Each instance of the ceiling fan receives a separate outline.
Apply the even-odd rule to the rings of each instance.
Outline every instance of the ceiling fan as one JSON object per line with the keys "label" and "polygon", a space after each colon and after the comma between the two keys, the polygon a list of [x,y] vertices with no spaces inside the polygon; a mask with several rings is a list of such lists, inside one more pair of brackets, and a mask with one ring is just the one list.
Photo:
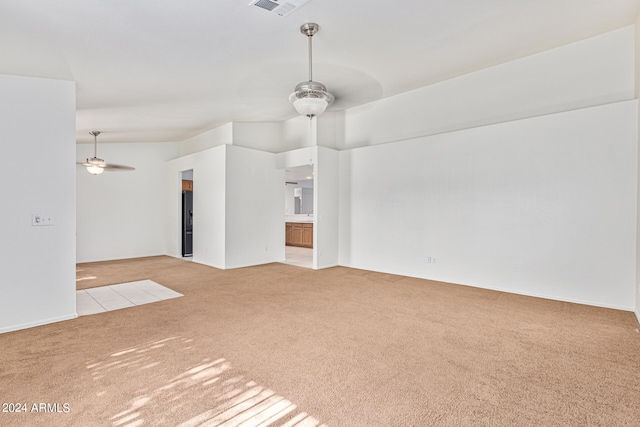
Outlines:
{"label": "ceiling fan", "polygon": [[86,163],[82,163],[78,162],[77,164],[86,167],[88,172],[94,175],[98,175],[105,171],[118,171],[135,170],[134,167],[112,164],[107,164],[103,159],[97,158],[97,137],[101,132],[97,131],[93,131],[89,133],[94,137],[94,157],[86,159]]}
{"label": "ceiling fan", "polygon": [[322,114],[328,106],[332,104],[335,98],[332,94],[328,92],[325,85],[312,79],[312,38],[319,30],[319,25],[315,23],[305,23],[300,28],[300,32],[308,37],[309,75],[309,80],[296,85],[294,92],[290,95],[289,100],[292,103],[299,114],[307,116],[311,118]]}

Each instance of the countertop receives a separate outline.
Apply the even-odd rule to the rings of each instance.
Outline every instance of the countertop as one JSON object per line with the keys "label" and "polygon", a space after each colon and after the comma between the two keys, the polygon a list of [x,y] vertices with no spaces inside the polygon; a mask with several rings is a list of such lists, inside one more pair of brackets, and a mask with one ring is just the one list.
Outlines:
{"label": "countertop", "polygon": [[300,223],[313,223],[314,219],[314,217],[313,216],[303,215],[286,215],[285,218],[285,222]]}

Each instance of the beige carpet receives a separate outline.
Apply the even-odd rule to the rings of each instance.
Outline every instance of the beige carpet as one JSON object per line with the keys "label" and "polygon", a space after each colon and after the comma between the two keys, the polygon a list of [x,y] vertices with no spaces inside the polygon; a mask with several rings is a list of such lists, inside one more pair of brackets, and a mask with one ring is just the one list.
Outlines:
{"label": "beige carpet", "polygon": [[183,266],[186,260],[164,256],[156,256],[140,258],[111,261],[84,263],[76,264],[76,286],[77,290],[148,279],[155,281],[157,279],[166,278],[169,280],[179,280],[180,270],[175,270],[176,267]]}
{"label": "beige carpet", "polygon": [[[519,296],[467,287],[338,267],[317,271],[279,264],[223,271],[166,256],[142,259],[78,265],[78,277],[97,277],[77,282],[83,286],[149,279],[182,293],[184,297],[0,335],[0,395],[3,403],[26,403],[27,413],[0,413],[0,426],[98,425],[111,426],[194,425],[381,426],[639,426],[640,422],[640,333],[632,313]],[[49,412],[33,412],[33,404],[44,403]]]}

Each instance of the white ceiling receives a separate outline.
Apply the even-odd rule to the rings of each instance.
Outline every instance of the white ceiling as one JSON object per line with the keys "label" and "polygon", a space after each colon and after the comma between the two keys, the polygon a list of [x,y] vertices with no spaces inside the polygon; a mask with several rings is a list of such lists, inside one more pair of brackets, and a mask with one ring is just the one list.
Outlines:
{"label": "white ceiling", "polygon": [[324,83],[337,99],[332,109],[339,110],[393,95],[632,24],[640,8],[640,0],[403,0],[398,2],[363,0],[313,0],[284,18],[249,4],[250,0],[141,0],[121,1],[81,0],[3,0],[0,5],[0,73],[73,80],[77,83],[77,142],[91,142],[90,130],[101,130],[101,142],[180,141],[231,121],[282,121],[296,116],[287,98],[297,83],[307,80],[307,39],[298,31],[302,22],[317,22],[322,29],[313,39],[314,80]]}

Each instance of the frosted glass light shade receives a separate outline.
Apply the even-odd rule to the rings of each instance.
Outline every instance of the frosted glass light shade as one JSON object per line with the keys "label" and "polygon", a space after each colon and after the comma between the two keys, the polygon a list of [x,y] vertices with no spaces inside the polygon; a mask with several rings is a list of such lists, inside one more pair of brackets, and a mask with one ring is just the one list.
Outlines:
{"label": "frosted glass light shade", "polygon": [[86,168],[89,173],[94,175],[98,175],[104,172],[104,168],[98,166],[92,165],[91,166],[87,166]]}
{"label": "frosted glass light shade", "polygon": [[293,102],[294,107],[299,114],[307,116],[317,116],[322,114],[328,106],[328,102],[326,100],[319,98],[299,98]]}

